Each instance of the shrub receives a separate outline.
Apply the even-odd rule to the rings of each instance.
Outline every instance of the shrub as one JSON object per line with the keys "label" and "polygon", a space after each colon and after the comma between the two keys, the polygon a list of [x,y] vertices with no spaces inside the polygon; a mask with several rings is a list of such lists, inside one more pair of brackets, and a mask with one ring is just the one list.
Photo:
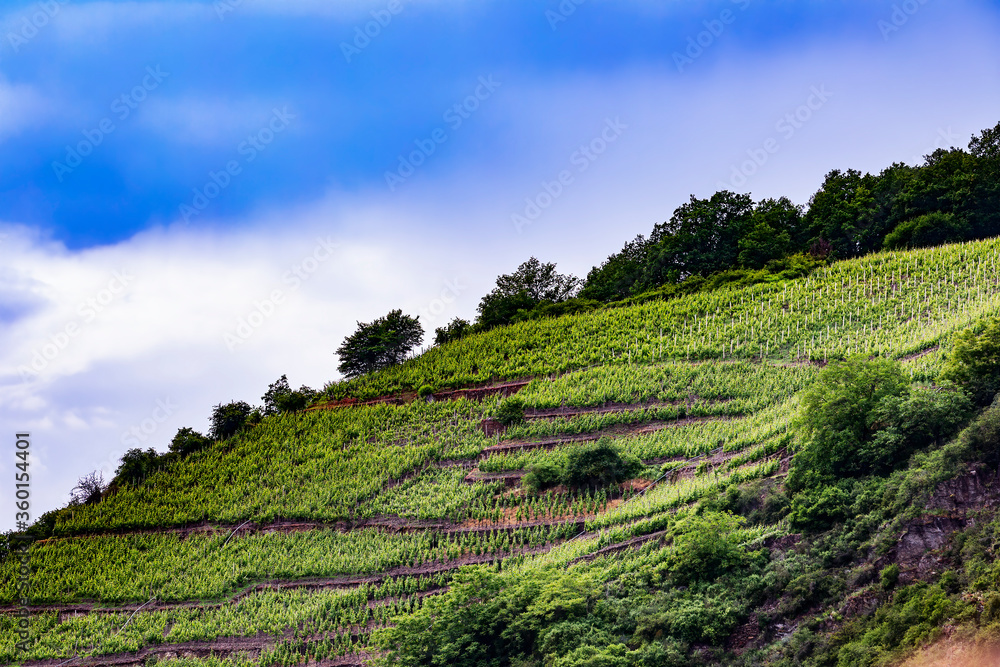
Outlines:
{"label": "shrub", "polygon": [[209,437],[217,441],[223,440],[236,434],[247,422],[254,409],[247,403],[243,401],[234,401],[227,404],[221,404],[214,406],[211,418],[211,426]]}
{"label": "shrub", "polygon": [[507,427],[524,422],[524,406],[522,400],[516,397],[508,397],[499,404],[495,417],[503,426]]}
{"label": "shrub", "polygon": [[460,339],[473,332],[473,327],[469,321],[456,317],[444,327],[435,328],[435,337],[434,341],[435,345],[440,345]]}
{"label": "shrub", "polygon": [[114,480],[120,485],[137,485],[141,483],[159,467],[161,457],[152,447],[144,451],[139,448],[134,448],[129,450],[123,455]]}
{"label": "shrub", "polygon": [[189,427],[184,427],[179,429],[171,441],[168,447],[171,452],[175,452],[181,456],[186,456],[205,447],[211,443],[211,439],[206,437]]}
{"label": "shrub", "polygon": [[700,515],[691,515],[678,522],[674,530],[673,546],[668,561],[670,571],[677,583],[684,584],[696,581],[713,579],[726,570],[743,562],[745,558],[745,552],[734,532],[743,525],[743,518],[727,513],[706,512]]}
{"label": "shrub", "polygon": [[76,486],[71,491],[71,504],[92,504],[99,501],[107,487],[102,473],[98,471],[94,471],[79,479]]}
{"label": "shrub", "polygon": [[419,398],[424,399],[433,394],[433,387],[429,385],[423,385],[418,389],[417,394]]}
{"label": "shrub", "polygon": [[530,493],[538,493],[561,484],[565,474],[562,466],[551,460],[543,460],[531,468],[522,480],[522,485],[524,489]]}
{"label": "shrub", "polygon": [[965,441],[971,450],[970,454],[973,458],[989,465],[996,466],[1000,463],[1000,397],[998,397],[990,408],[984,411],[970,426],[963,434]]}
{"label": "shrub", "polygon": [[563,482],[568,486],[579,488],[584,487],[597,488],[620,482],[635,476],[642,470],[642,462],[633,456],[622,456],[618,449],[611,444],[610,438],[602,437],[595,443],[574,448],[567,455]]}
{"label": "shrub", "polygon": [[269,385],[268,391],[262,397],[262,415],[265,416],[304,409],[317,396],[318,392],[310,387],[303,385],[297,390],[292,390],[287,380],[287,376],[283,374],[277,381]]}
{"label": "shrub", "polygon": [[1000,388],[1000,318],[991,319],[978,333],[972,329],[967,329],[957,336],[950,356],[941,377],[958,384],[967,390],[976,404],[982,406],[989,405]]}
{"label": "shrub", "polygon": [[883,239],[883,247],[890,249],[925,247],[960,241],[967,238],[970,230],[968,224],[961,218],[951,213],[931,212],[912,218],[901,223]]}
{"label": "shrub", "polygon": [[824,530],[846,518],[851,499],[850,495],[838,486],[822,486],[797,493],[792,499],[789,519],[793,528],[803,530],[817,531]]}
{"label": "shrub", "polygon": [[795,456],[788,478],[788,488],[793,491],[823,484],[841,478],[863,476],[882,469],[889,463],[880,443],[875,442],[875,434],[885,426],[876,419],[876,410],[883,399],[904,395],[908,385],[899,362],[883,359],[870,360],[860,357],[854,357],[845,361],[832,363],[824,369],[803,396],[801,412],[797,424],[806,444]]}
{"label": "shrub", "polygon": [[872,472],[881,473],[904,462],[918,449],[933,445],[939,445],[954,434],[972,413],[972,405],[966,392],[953,386],[935,387],[917,387],[904,396],[888,396],[877,405],[873,413],[875,423],[885,426],[873,438],[872,448],[878,455],[871,460]]}
{"label": "shrub", "polygon": [[900,573],[900,569],[898,565],[892,564],[882,569],[880,576],[880,585],[883,591],[888,591],[893,590],[898,582]]}

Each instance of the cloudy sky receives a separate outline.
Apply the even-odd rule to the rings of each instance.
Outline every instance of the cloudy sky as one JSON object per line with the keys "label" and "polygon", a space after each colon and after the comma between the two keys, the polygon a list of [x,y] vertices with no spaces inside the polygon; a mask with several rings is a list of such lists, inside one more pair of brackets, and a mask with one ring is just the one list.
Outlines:
{"label": "cloudy sky", "polygon": [[[163,450],[179,426],[206,430],[212,405],[239,398],[257,404],[268,385],[285,372],[293,385],[321,386],[337,378],[335,348],[355,326],[397,307],[418,316],[428,333],[456,315],[469,318],[495,278],[534,254],[580,276],[638,233],[646,233],[688,198],[727,188],[761,197],[785,195],[804,205],[829,169],[853,167],[874,172],[895,161],[914,163],[939,146],[966,145],[971,135],[1000,122],[1000,2],[950,0],[824,2],[579,0],[516,2],[459,0],[132,2],[51,1],[0,4],[0,310],[0,476],[12,479],[15,432],[31,432],[33,514],[64,504],[77,477],[97,468],[110,478],[122,453],[133,445]],[[0,529],[13,526],[13,483],[3,482]]]}

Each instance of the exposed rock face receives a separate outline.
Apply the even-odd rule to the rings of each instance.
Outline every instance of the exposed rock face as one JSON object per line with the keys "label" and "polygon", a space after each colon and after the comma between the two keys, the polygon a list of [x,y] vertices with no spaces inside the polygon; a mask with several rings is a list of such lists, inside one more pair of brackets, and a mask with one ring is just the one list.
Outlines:
{"label": "exposed rock face", "polygon": [[896,549],[896,561],[907,570],[911,570],[914,575],[931,575],[940,571],[944,567],[941,556],[941,551],[947,544],[953,532],[964,529],[967,523],[964,518],[925,516],[908,525],[900,537]]}
{"label": "exposed rock face", "polygon": [[944,510],[963,513],[974,510],[996,507],[1000,504],[1000,472],[987,469],[973,469],[952,479],[941,483],[937,488],[928,504],[928,510]]}
{"label": "exposed rock face", "polygon": [[1000,507],[1000,473],[994,469],[975,468],[938,485],[927,504],[928,514],[909,523],[899,538],[895,552],[895,561],[903,568],[903,581],[930,576],[941,572],[946,566],[942,559],[942,553],[953,533],[974,525],[979,511]]}

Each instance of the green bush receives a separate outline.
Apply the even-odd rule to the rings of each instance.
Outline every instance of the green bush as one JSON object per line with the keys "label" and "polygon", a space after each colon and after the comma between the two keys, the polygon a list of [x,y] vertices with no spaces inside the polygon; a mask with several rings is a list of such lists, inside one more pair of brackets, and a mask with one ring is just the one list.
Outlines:
{"label": "green bush", "polygon": [[968,223],[960,217],[950,213],[932,212],[912,218],[901,223],[883,239],[883,246],[888,249],[927,247],[959,241],[968,238],[970,229]]}
{"label": "green bush", "polygon": [[522,401],[515,396],[506,398],[499,404],[494,418],[504,426],[508,427],[524,422],[524,406]]}
{"label": "green bush", "polygon": [[956,337],[953,349],[941,377],[964,387],[970,394],[975,403],[982,406],[989,405],[1000,390],[1000,318],[994,318],[986,323],[979,331],[967,329]]}
{"label": "green bush", "polygon": [[248,423],[254,410],[249,404],[243,401],[234,401],[227,404],[220,404],[213,407],[209,437],[217,441],[223,440],[236,434]]}
{"label": "green bush", "polygon": [[895,564],[892,564],[882,569],[880,576],[880,585],[883,591],[888,591],[893,590],[898,582],[900,571],[899,566]]}
{"label": "green bush", "polygon": [[819,531],[826,529],[846,518],[851,499],[850,495],[838,486],[831,485],[815,488],[800,492],[793,497],[790,509],[789,520],[793,528],[798,530]]}
{"label": "green bush", "polygon": [[725,571],[744,562],[746,558],[746,553],[734,532],[744,524],[743,518],[727,513],[706,512],[698,515],[690,515],[678,522],[674,529],[673,547],[669,555],[668,568],[677,583],[682,584],[713,579]]}
{"label": "green bush", "polygon": [[538,493],[559,485],[563,482],[565,472],[563,467],[554,461],[546,459],[531,467],[528,472],[522,479],[523,488],[530,493]]}
{"label": "green bush", "polygon": [[417,394],[419,398],[424,399],[432,395],[434,390],[432,386],[424,384],[418,389]]}
{"label": "green bush", "polygon": [[208,438],[188,427],[184,427],[179,429],[171,441],[168,447],[171,452],[175,452],[181,456],[186,456],[207,446],[212,442],[210,438]]}
{"label": "green bush", "polygon": [[966,422],[972,413],[972,405],[967,393],[950,384],[942,387],[916,387],[903,396],[886,396],[875,408],[871,419],[883,428],[874,435],[871,449],[878,454],[871,460],[872,472],[881,473],[906,461],[918,449],[941,444],[955,433],[962,424]]}
{"label": "green bush", "polygon": [[563,482],[568,486],[576,488],[598,488],[621,482],[636,476],[643,468],[641,461],[633,456],[623,456],[607,437],[602,437],[596,443],[575,447],[568,453],[564,470]]}
{"label": "green bush", "polygon": [[858,477],[882,470],[893,461],[887,458],[881,444],[875,441],[875,434],[885,426],[876,419],[876,411],[883,399],[902,396],[907,390],[908,383],[898,362],[885,359],[868,360],[862,357],[853,357],[845,361],[833,362],[822,370],[811,387],[805,392],[797,425],[806,444],[794,457],[786,486],[794,492],[812,486],[818,486],[841,478]]}
{"label": "green bush", "polygon": [[635,477],[645,468],[637,456],[623,455],[609,437],[602,437],[597,441],[572,448],[564,458],[545,458],[530,468],[522,480],[522,486],[528,493],[536,493],[561,485],[577,489],[587,488],[596,489],[619,483]]}

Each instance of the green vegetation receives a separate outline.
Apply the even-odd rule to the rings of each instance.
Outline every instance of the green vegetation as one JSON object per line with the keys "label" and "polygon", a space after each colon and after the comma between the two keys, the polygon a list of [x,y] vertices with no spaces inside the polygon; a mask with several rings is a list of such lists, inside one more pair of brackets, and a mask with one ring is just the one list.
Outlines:
{"label": "green vegetation", "polygon": [[476,323],[477,330],[485,330],[530,317],[529,312],[536,308],[556,304],[565,301],[575,294],[579,287],[578,278],[557,273],[555,263],[542,263],[532,256],[528,261],[522,263],[514,273],[498,276],[494,290],[483,297],[478,307],[480,313]]}
{"label": "green vegetation", "polygon": [[337,351],[340,361],[337,369],[346,377],[357,377],[401,363],[415,346],[419,345],[423,338],[423,329],[417,319],[404,314],[398,308],[370,323],[359,323],[356,331],[345,339]]}
{"label": "green vegetation", "polygon": [[966,388],[978,405],[988,405],[1000,388],[1000,319],[991,319],[978,328],[982,330],[971,329],[964,331],[956,337],[951,355],[942,375],[942,379],[954,381]]}
{"label": "green vegetation", "polygon": [[510,397],[503,400],[497,408],[495,416],[496,420],[505,427],[508,427],[523,423],[525,421],[523,401],[518,397]]}
{"label": "green vegetation", "polygon": [[[327,398],[369,398],[417,388],[430,382],[437,387],[464,386],[496,379],[559,374],[592,366],[648,365],[667,361],[771,359],[784,362],[838,359],[857,354],[899,358],[948,342],[951,335],[996,312],[1000,302],[997,260],[1000,240],[912,251],[894,251],[829,265],[802,279],[723,289],[665,301],[661,300],[552,319],[534,320],[498,328],[433,348],[407,363],[355,379],[326,386]],[[928,368],[934,378],[940,369]]]}
{"label": "green vegetation", "polygon": [[534,494],[562,484],[572,489],[597,489],[619,483],[637,476],[643,468],[641,461],[636,457],[623,453],[611,443],[610,438],[604,437],[593,443],[581,445],[570,448],[561,462],[546,459],[541,461],[530,469],[523,482],[525,489]]}
{"label": "green vegetation", "polygon": [[[885,665],[954,628],[987,636],[1000,631],[1000,519],[996,514],[995,474],[1000,462],[1000,239],[966,242],[997,230],[998,125],[963,150],[937,151],[921,168],[896,165],[877,175],[832,171],[806,210],[780,199],[758,202],[729,192],[686,203],[648,239],[638,238],[581,282],[531,258],[484,296],[475,325],[458,319],[436,331],[435,348],[407,359],[423,331],[399,310],[360,328],[340,349],[346,380],[328,385],[321,396],[280,376],[256,407],[240,401],[215,406],[208,437],[182,427],[166,452],[129,450],[110,485],[94,474],[82,478],[70,505],[40,517],[29,532],[32,604],[29,650],[16,647],[14,606],[0,613],[0,661],[54,660],[147,651],[146,664],[257,666],[295,665],[347,656],[386,664],[551,667],[678,665]],[[447,389],[531,377],[517,394],[445,400]],[[15,601],[19,562],[9,541],[0,546],[0,601]],[[200,642],[199,654],[224,645],[229,658],[168,658],[181,642]],[[912,250],[952,238],[961,244]]]}
{"label": "green vegetation", "polygon": [[248,423],[255,409],[244,401],[234,401],[229,403],[216,405],[213,409],[209,437],[214,440],[225,440],[239,433]]}

